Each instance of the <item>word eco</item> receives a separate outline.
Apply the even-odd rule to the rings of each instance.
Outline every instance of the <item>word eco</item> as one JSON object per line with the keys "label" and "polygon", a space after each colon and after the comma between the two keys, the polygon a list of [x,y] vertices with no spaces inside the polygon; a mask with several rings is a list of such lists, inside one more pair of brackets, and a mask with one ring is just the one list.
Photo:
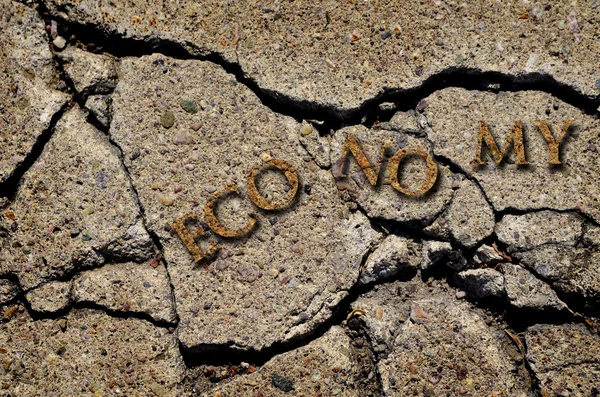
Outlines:
{"label": "word eco", "polygon": [[[264,211],[275,211],[287,207],[294,199],[298,190],[299,178],[291,164],[281,159],[272,159],[261,164],[251,170],[248,175],[246,185],[247,194],[253,204]],[[411,148],[398,150],[388,161],[388,172],[390,185],[399,192],[409,196],[422,195],[431,189],[437,180],[438,170],[437,162],[427,152]],[[480,121],[479,125],[476,157],[471,164],[480,165],[486,164],[482,158],[483,146],[487,147],[494,161],[499,164],[505,159],[512,143],[515,154],[515,164],[522,165],[530,164],[525,157],[522,121],[517,121],[512,127],[502,149],[499,148],[489,129],[484,121]],[[239,237],[252,231],[258,225],[255,214],[248,214],[249,222],[242,228],[233,230],[226,227],[216,217],[214,210],[217,201],[230,194],[240,195],[238,187],[232,184],[217,192],[209,199],[203,210],[205,222],[214,234],[227,238]],[[353,134],[348,134],[345,141],[341,158],[338,163],[339,169],[343,170],[350,152],[362,170],[370,184],[374,186],[378,184],[381,166],[385,156],[387,146],[382,146],[380,157],[376,165],[372,165],[363,151],[357,138]],[[255,178],[260,171],[269,167],[282,171],[291,188],[285,200],[275,203],[265,198],[258,190]],[[186,226],[186,221],[197,218],[192,211],[173,222],[172,226],[192,255],[195,263],[213,255],[218,249],[214,241],[204,253],[196,243],[196,238],[207,237],[203,228],[191,233]],[[425,181],[419,188],[411,190],[400,184],[398,176],[401,162],[406,157],[415,155],[423,157],[427,167],[427,173]],[[556,139],[545,121],[537,121],[533,123],[538,127],[548,146],[549,154],[548,164],[560,165],[559,152],[560,144],[574,120],[567,120]],[[336,177],[347,177],[342,173]]]}

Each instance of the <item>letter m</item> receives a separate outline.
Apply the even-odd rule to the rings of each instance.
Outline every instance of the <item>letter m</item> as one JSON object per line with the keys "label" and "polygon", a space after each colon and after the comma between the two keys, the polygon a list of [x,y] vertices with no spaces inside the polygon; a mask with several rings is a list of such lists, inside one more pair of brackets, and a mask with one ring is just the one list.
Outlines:
{"label": "letter m", "polygon": [[484,121],[480,121],[478,136],[478,140],[476,158],[473,163],[478,164],[486,164],[482,159],[483,144],[485,143],[496,164],[500,164],[505,157],[512,142],[515,153],[515,164],[531,164],[525,159],[525,154],[523,136],[523,129],[521,121],[516,121],[506,139],[502,150],[499,149],[489,129]]}

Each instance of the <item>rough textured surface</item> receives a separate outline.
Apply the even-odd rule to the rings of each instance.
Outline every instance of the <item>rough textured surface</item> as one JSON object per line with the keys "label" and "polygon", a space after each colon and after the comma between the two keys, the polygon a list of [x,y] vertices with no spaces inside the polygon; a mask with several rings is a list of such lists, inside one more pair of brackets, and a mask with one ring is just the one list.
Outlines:
{"label": "rough textured surface", "polygon": [[63,395],[79,395],[92,396],[122,394],[134,396],[178,396],[177,385],[182,377],[184,368],[174,336],[164,329],[156,328],[142,320],[112,318],[100,312],[85,310],[75,310],[63,319],[33,321],[25,314],[19,314],[8,322],[0,325],[0,345],[4,368],[0,375],[4,394],[14,396]]}
{"label": "rough textured surface", "polygon": [[[0,41],[0,131],[0,182],[4,182],[25,159],[40,136],[50,125],[52,118],[67,101],[67,95],[58,91],[58,73],[55,68],[44,31],[44,24],[35,11],[25,6],[9,0],[1,0],[0,5],[0,29],[2,33]],[[9,192],[2,191],[0,195],[4,195]]]}
{"label": "rough textured surface", "polygon": [[17,275],[23,287],[28,289],[77,269],[101,265],[104,261],[104,255],[118,255],[127,253],[111,249],[111,244],[130,235],[129,229],[136,224],[139,213],[128,179],[120,163],[117,152],[110,144],[107,137],[87,123],[81,111],[73,109],[63,116],[41,156],[26,174],[14,200],[7,209],[12,215],[5,214],[0,220],[8,234],[0,238],[0,272]]}
{"label": "rough textured surface", "polygon": [[[598,396],[598,334],[600,327],[600,194],[599,185],[600,2],[502,3],[491,0],[458,3],[438,1],[206,2],[110,2],[90,0],[0,1],[0,390],[0,396],[249,396],[524,396]],[[360,155],[341,164],[345,143]],[[426,176],[426,165],[435,165],[438,180]],[[422,186],[425,194],[410,196]]]}
{"label": "rough textured surface", "polygon": [[559,213],[551,211],[541,211],[519,216],[511,215],[505,216],[497,225],[495,230],[499,240],[508,245],[510,250],[526,250],[547,244],[560,244],[569,246],[573,246],[581,239],[583,232],[583,224],[584,220],[579,216],[575,214],[565,213]]}
{"label": "rough textured surface", "polygon": [[71,290],[71,282],[55,281],[50,281],[28,292],[25,296],[31,307],[31,309],[37,312],[48,313],[54,313],[66,308],[70,304]]}
{"label": "rough textured surface", "polygon": [[[157,55],[138,59],[125,59],[121,65],[122,78],[114,92],[111,136],[121,148],[147,217],[148,228],[157,235],[162,245],[174,288],[177,310],[180,318],[179,337],[185,346],[226,345],[242,349],[253,348],[258,349],[305,332],[324,320],[357,278],[362,257],[377,239],[366,218],[359,213],[349,214],[347,207],[337,197],[333,176],[313,163],[296,136],[300,125],[291,119],[274,114],[260,103],[254,94],[213,64],[199,61],[179,61]],[[301,190],[288,210],[275,212],[255,211],[245,193],[238,198],[224,199],[217,214],[227,227],[238,228],[246,226],[248,213],[254,212],[259,226],[245,237],[233,239],[209,237],[197,240],[202,250],[208,249],[208,241],[217,242],[219,249],[217,257],[195,266],[191,255],[170,224],[192,210],[200,217],[207,201],[217,190],[235,182],[245,192],[247,172],[270,158],[281,158],[292,164],[301,180]],[[286,181],[277,174],[265,172],[262,187],[276,203],[283,200]],[[196,101],[202,110],[191,115],[181,107],[181,100]],[[160,118],[170,111],[175,122],[167,128]],[[205,92],[214,93],[210,98],[205,98]],[[129,156],[138,149],[139,157]]]}
{"label": "rough textured surface", "polygon": [[436,286],[429,288],[413,283],[396,283],[382,288],[359,299],[354,306],[367,311],[364,321],[374,340],[387,346],[387,352],[378,364],[385,395],[495,395],[526,396],[527,379],[525,370],[518,365],[518,353],[504,332],[488,325],[485,315],[464,301],[457,301],[450,292]]}
{"label": "rough textured surface", "polygon": [[349,338],[340,327],[334,327],[319,339],[307,345],[290,352],[275,357],[255,372],[247,375],[242,375],[223,386],[216,387],[208,396],[216,396],[220,391],[224,395],[248,396],[265,395],[283,395],[287,392],[291,395],[312,395],[320,393],[325,396],[357,396],[361,395],[356,386],[356,369],[351,351],[353,347]]}
{"label": "rough textured surface", "polygon": [[536,325],[528,329],[525,335],[525,339],[527,347],[527,359],[535,375],[540,383],[542,394],[553,396],[575,395],[588,396],[597,395],[600,391],[599,387],[600,381],[600,340],[597,335],[593,335],[582,326],[570,325]]}
{"label": "rough textured surface", "polygon": [[588,3],[553,2],[550,8],[541,5],[514,3],[507,5],[485,0],[472,4],[427,3],[427,7],[416,1],[385,3],[369,2],[341,4],[335,1],[291,3],[252,2],[234,3],[184,1],[158,5],[150,1],[112,4],[93,1],[47,0],[48,8],[69,20],[96,25],[108,33],[135,39],[161,38],[169,42],[175,42],[191,53],[218,53],[228,61],[239,63],[244,73],[265,90],[277,92],[295,100],[327,106],[341,112],[351,109],[386,90],[403,89],[418,86],[430,76],[452,68],[472,68],[485,71],[498,71],[512,75],[548,75],[590,96],[598,95],[597,77],[592,72],[600,61],[600,46],[595,35],[600,16]]}
{"label": "rough textured surface", "polygon": [[151,265],[155,262],[141,264],[129,263],[106,265],[101,268],[84,272],[73,281],[73,301],[78,302],[91,302],[115,311],[140,313],[144,313],[158,321],[173,323],[176,319],[176,315],[169,282],[166,270],[162,264]]}
{"label": "rough textured surface", "polygon": [[[430,127],[427,131],[428,138],[433,142],[433,152],[448,159],[477,180],[496,210],[516,209],[521,211],[545,209],[581,211],[593,217],[596,221],[600,220],[599,184],[600,166],[596,149],[600,144],[597,132],[600,127],[599,121],[587,115],[578,109],[545,93],[533,91],[491,93],[478,91],[468,91],[458,88],[449,88],[436,92],[426,99],[427,106],[424,111]],[[499,147],[503,148],[510,129],[520,119],[523,125],[523,133],[526,144],[526,159],[532,164],[526,167],[514,164],[512,145],[507,160],[498,167],[485,148],[483,156],[486,165],[475,166],[470,163],[476,158],[478,125],[482,119],[487,124]],[[547,164],[549,151],[545,139],[533,122],[540,120],[547,122],[556,137],[562,129],[565,120],[576,120],[574,125],[563,140],[561,154],[562,166],[551,166]]]}

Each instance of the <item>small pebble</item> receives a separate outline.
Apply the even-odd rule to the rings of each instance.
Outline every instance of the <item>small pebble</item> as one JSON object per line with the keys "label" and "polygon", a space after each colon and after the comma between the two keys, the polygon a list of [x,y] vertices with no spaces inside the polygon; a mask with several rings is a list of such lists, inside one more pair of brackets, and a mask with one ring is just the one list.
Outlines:
{"label": "small pebble", "polygon": [[167,129],[171,128],[174,124],[175,122],[175,118],[174,113],[170,111],[165,111],[160,118],[160,122],[163,127]]}
{"label": "small pebble", "polygon": [[55,46],[59,49],[63,49],[66,45],[66,39],[61,36],[57,36],[53,41],[54,46]]}
{"label": "small pebble", "polygon": [[192,130],[197,131],[201,128],[202,124],[198,122],[196,123],[192,123],[191,126],[190,126]]}
{"label": "small pebble", "polygon": [[134,160],[141,156],[140,148],[138,147],[136,148],[135,148],[130,157],[131,160]]}
{"label": "small pebble", "polygon": [[187,99],[185,100],[181,100],[180,103],[181,108],[188,113],[193,114],[198,113],[199,110],[197,102],[194,100]]}
{"label": "small pebble", "polygon": [[466,295],[467,294],[463,291],[457,291],[456,293],[456,297],[459,299],[463,299]]}

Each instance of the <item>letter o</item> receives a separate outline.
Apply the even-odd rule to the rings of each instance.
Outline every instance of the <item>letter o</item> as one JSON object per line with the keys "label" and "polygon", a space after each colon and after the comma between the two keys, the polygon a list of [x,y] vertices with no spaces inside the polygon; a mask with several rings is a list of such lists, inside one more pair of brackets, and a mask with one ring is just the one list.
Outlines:
{"label": "letter o", "polygon": [[[438,173],[438,168],[436,163],[427,152],[416,149],[402,149],[397,152],[394,155],[389,161],[388,168],[388,173],[391,185],[397,190],[402,193],[411,196],[420,195],[425,193],[432,188],[436,181]],[[405,189],[399,184],[398,173],[400,163],[404,156],[412,153],[417,154],[425,158],[428,169],[426,181],[419,190],[412,191]]]}
{"label": "letter o", "polygon": [[[276,210],[286,206],[293,200],[296,195],[298,189],[299,183],[298,175],[291,165],[285,161],[280,159],[272,159],[252,169],[247,179],[247,193],[253,203],[260,208],[266,210]],[[291,187],[290,193],[284,202],[280,203],[272,203],[262,196],[258,190],[255,183],[255,176],[265,165],[271,165],[282,171]]]}

